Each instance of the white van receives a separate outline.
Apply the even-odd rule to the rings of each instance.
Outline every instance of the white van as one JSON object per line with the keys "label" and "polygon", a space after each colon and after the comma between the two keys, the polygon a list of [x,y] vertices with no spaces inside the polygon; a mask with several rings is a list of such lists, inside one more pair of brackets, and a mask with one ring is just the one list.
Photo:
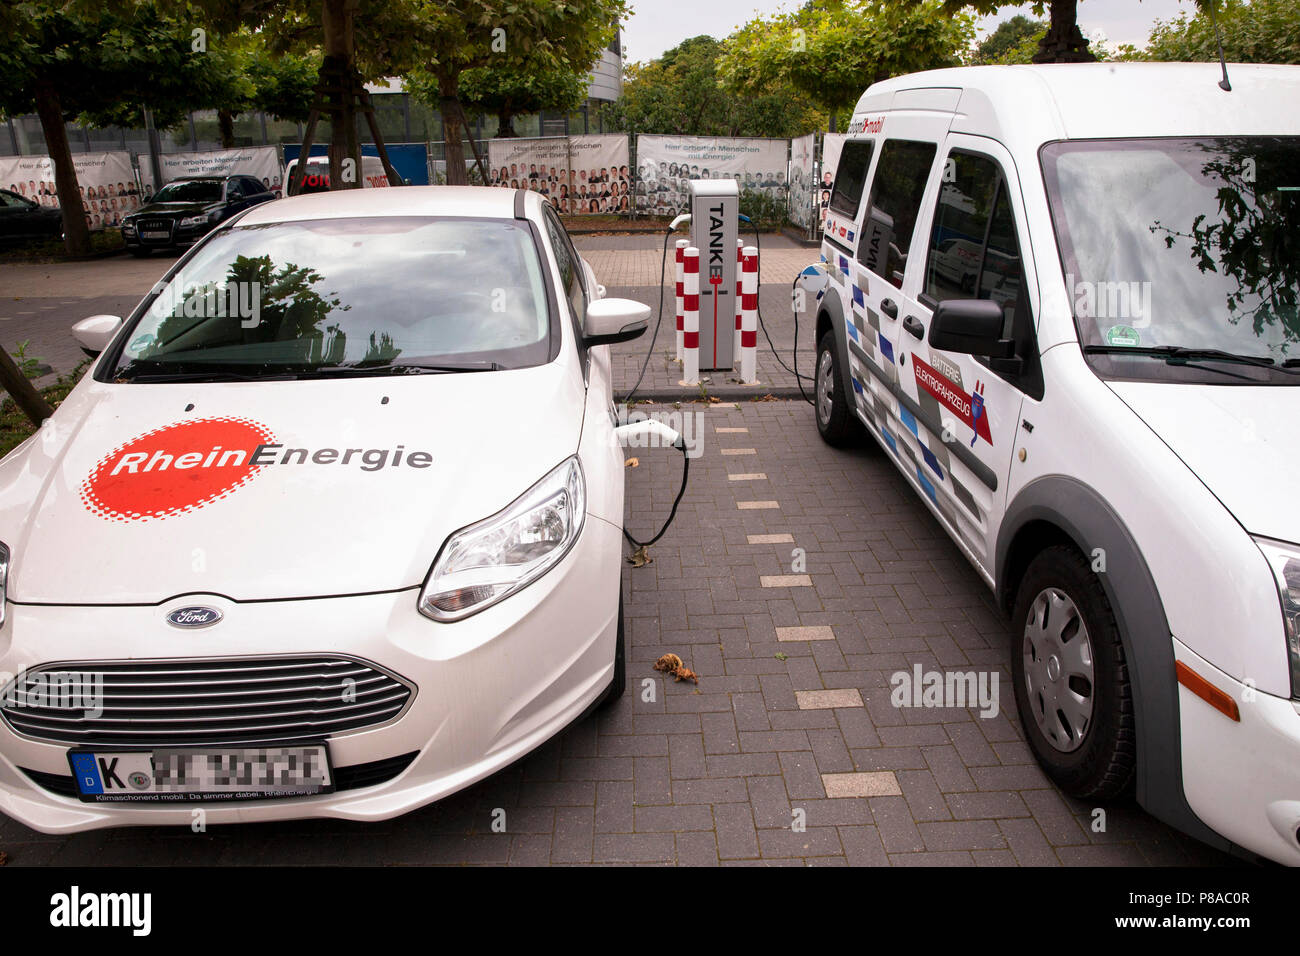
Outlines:
{"label": "white van", "polygon": [[1088,64],[965,68],[899,77],[870,87],[856,106],[839,164],[822,246],[829,281],[817,302],[816,420],[823,438],[837,445],[869,430],[995,594],[1013,622],[1010,661],[1023,732],[1045,771],[1067,794],[1098,802],[1132,789],[1147,811],[1216,847],[1300,864],[1300,449],[1290,428],[1300,422],[1300,112],[1300,67],[1229,65],[1231,92],[1220,89],[1218,64]]}
{"label": "white van", "polygon": [[[329,160],[328,156],[320,155],[308,156],[306,173],[303,186],[299,192],[303,194],[328,191],[330,187]],[[361,179],[363,188],[381,188],[391,186],[381,159],[377,157],[362,155],[361,160]],[[292,182],[298,160],[294,159],[286,165],[286,190]],[[293,191],[287,191],[285,195],[295,195]]]}

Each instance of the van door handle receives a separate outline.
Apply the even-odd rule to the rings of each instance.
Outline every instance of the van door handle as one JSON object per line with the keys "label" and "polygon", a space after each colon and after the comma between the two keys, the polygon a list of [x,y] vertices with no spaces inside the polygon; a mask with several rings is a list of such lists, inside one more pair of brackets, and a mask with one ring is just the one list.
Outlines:
{"label": "van door handle", "polygon": [[891,318],[896,319],[898,315],[898,309],[896,304],[890,299],[883,299],[880,304],[881,311]]}
{"label": "van door handle", "polygon": [[903,328],[919,340],[923,339],[925,334],[925,328],[915,316],[909,315],[903,320]]}

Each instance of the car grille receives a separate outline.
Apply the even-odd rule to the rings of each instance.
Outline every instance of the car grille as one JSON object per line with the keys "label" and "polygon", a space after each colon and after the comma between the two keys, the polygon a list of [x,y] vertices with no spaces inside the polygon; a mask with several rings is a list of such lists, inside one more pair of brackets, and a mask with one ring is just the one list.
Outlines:
{"label": "car grille", "polygon": [[268,743],[324,738],[369,728],[398,719],[411,699],[415,688],[407,681],[362,660],[334,656],[47,664],[20,674],[3,692],[3,718],[13,731],[29,737],[76,746],[178,746]]}

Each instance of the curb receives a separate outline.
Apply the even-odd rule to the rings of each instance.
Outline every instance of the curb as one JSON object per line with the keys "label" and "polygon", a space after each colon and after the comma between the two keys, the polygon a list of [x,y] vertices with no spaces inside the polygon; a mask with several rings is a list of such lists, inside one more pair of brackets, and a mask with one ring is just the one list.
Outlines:
{"label": "curb", "polygon": [[[698,389],[684,387],[647,389],[636,392],[635,402],[666,403],[674,402],[708,404],[708,399],[713,398],[726,402],[751,402],[763,400],[769,396],[778,400],[802,400],[798,386],[759,386],[754,387],[740,386],[724,386],[708,389],[707,398],[702,397]],[[626,395],[615,394],[616,405],[624,403]],[[809,393],[810,386],[805,386],[805,394]]]}

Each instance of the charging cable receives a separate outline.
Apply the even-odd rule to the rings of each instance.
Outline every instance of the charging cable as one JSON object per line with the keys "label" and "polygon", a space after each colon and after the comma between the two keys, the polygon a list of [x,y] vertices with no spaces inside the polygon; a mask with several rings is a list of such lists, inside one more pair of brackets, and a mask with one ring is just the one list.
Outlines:
{"label": "charging cable", "polygon": [[[783,369],[794,376],[802,398],[808,405],[815,405],[814,401],[808,397],[804,389],[804,379],[815,383],[815,377],[802,375],[797,370],[797,351],[799,331],[799,316],[794,307],[793,294],[794,288],[798,281],[797,275],[792,285],[792,313],[794,321],[794,343],[792,349],[792,360],[793,368],[782,360],[764,323],[760,306],[761,296],[756,296],[756,308],[759,327],[761,328],[774,358]],[[749,217],[738,214],[738,218],[751,226],[755,239],[755,246],[761,264],[761,247],[759,230]]]}

